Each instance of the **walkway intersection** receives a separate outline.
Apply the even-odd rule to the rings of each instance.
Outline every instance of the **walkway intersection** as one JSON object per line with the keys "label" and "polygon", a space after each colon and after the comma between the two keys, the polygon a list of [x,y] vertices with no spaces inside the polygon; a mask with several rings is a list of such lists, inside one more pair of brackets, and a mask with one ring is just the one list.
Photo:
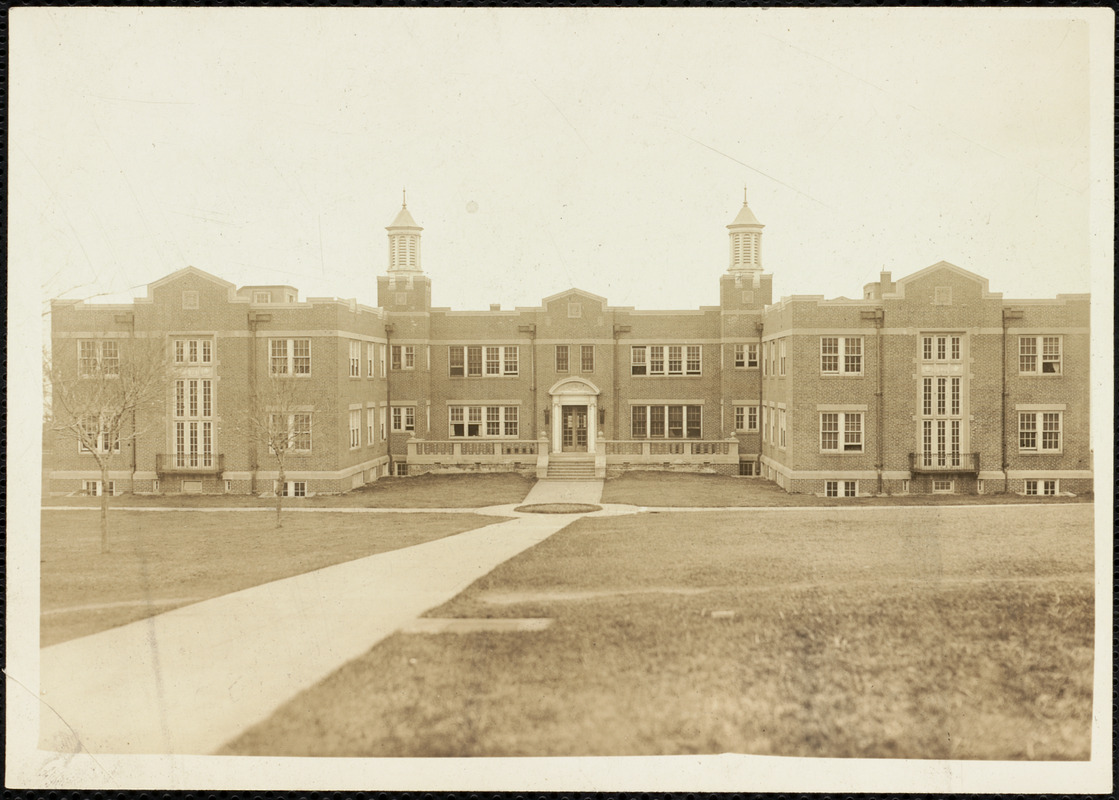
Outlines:
{"label": "walkway intersection", "polygon": [[[515,518],[433,541],[340,564],[189,605],[139,621],[41,649],[41,691],[43,704],[39,743],[43,749],[66,752],[115,753],[209,754],[249,727],[267,718],[277,707],[431,609],[447,601],[500,564],[564,528],[582,514],[519,514],[503,506],[480,509],[447,509]],[[601,498],[602,481],[538,481],[522,503],[596,503]],[[385,509],[396,514],[408,509]],[[636,513],[635,506],[620,513]]]}

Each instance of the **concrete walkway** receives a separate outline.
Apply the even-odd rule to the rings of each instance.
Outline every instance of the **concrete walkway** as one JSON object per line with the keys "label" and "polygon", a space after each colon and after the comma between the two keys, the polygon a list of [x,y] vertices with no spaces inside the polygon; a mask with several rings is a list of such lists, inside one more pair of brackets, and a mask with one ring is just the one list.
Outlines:
{"label": "concrete walkway", "polygon": [[567,503],[598,504],[601,499],[604,484],[603,480],[569,481],[542,479],[536,482],[521,504],[525,505],[547,503]]}
{"label": "concrete walkway", "polygon": [[[527,515],[515,519],[399,550],[367,557],[197,603],[137,622],[41,650],[41,748],[60,752],[207,754],[271,714],[281,703],[314,684],[426,611],[450,599],[498,565],[565,527],[580,515]],[[576,494],[580,502],[601,489]]]}

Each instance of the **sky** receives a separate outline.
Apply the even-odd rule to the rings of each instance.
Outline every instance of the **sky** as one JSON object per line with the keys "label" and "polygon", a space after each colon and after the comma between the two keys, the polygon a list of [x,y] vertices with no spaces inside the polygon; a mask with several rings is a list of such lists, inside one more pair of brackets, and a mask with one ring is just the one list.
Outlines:
{"label": "sky", "polygon": [[1010,298],[1089,291],[1091,165],[1088,24],[1066,13],[965,9],[909,10],[699,9],[14,9],[12,31],[9,263],[41,276],[41,297],[142,297],[146,284],[190,264],[240,285],[286,283],[308,296],[339,296],[375,305],[375,277],[387,268],[387,232],[406,186],[409,209],[423,228],[422,259],[436,305],[462,309],[525,306],[573,285],[637,309],[691,308],[718,303],[718,277],[728,266],[727,226],[741,206],[744,187],[764,229],[763,266],[774,275],[775,293],[854,297],[885,268],[900,276],[944,260],[983,275]]}

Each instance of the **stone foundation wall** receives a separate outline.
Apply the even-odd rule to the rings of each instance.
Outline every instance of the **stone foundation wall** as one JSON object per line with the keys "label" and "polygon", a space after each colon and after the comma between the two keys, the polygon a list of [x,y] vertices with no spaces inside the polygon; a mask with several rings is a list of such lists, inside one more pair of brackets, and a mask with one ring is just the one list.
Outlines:
{"label": "stone foundation wall", "polygon": [[450,464],[408,464],[408,477],[426,474],[465,474],[516,473],[523,476],[532,478],[536,477],[536,461],[528,461],[504,463],[472,463]]}

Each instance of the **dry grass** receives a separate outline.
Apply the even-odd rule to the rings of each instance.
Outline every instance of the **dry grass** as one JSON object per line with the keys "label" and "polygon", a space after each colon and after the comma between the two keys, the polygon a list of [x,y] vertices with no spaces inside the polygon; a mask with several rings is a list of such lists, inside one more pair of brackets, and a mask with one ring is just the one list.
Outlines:
{"label": "dry grass", "polygon": [[669,754],[733,752],[793,756],[1006,759],[1085,759],[1089,756],[1093,622],[1091,507],[1082,505],[1018,509],[901,509],[894,511],[651,514],[609,519],[584,519],[488,574],[451,602],[430,612],[432,617],[550,617],[556,621],[546,632],[454,635],[395,635],[281,708],[275,715],[226,747],[233,754],[364,756],[541,756]]}
{"label": "dry grass", "polygon": [[[385,477],[361,488],[339,495],[323,495],[306,498],[284,498],[284,508],[473,508],[518,503],[525,498],[535,481],[513,473],[492,473],[494,474],[428,475],[401,478]],[[125,495],[110,498],[110,506],[197,508],[215,508],[274,507],[275,499],[246,495],[178,495]],[[68,497],[44,497],[44,506],[97,507],[101,498],[80,496]]]}
{"label": "dry grass", "polygon": [[605,482],[601,502],[636,505],[646,507],[768,507],[834,506],[839,507],[878,505],[892,506],[1030,503],[1057,504],[1091,502],[1091,496],[1065,497],[1025,497],[1014,494],[953,495],[897,495],[886,497],[827,498],[809,494],[790,494],[773,483],[759,478],[743,478],[712,474],[669,473],[650,471],[631,471]]}
{"label": "dry grass", "polygon": [[131,622],[187,604],[365,556],[406,547],[490,524],[498,520],[467,514],[346,514],[341,513],[289,514],[282,529],[275,529],[273,514],[236,512],[133,512],[118,509],[109,515],[112,553],[99,553],[98,514],[84,511],[44,511],[41,516],[41,646],[45,646]]}

